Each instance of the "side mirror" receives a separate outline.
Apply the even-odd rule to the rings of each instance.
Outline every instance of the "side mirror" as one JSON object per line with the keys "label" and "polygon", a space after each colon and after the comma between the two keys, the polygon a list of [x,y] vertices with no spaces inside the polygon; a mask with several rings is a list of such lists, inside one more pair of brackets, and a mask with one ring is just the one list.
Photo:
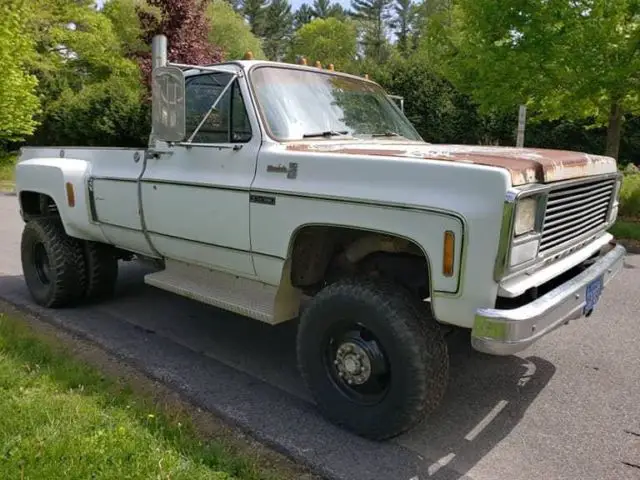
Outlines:
{"label": "side mirror", "polygon": [[153,135],[156,139],[168,142],[180,142],[184,140],[186,133],[185,108],[185,78],[181,69],[173,66],[161,66],[153,69],[152,78],[152,129]]}
{"label": "side mirror", "polygon": [[404,97],[396,95],[389,94],[388,96],[392,101],[396,102],[396,104],[404,114]]}

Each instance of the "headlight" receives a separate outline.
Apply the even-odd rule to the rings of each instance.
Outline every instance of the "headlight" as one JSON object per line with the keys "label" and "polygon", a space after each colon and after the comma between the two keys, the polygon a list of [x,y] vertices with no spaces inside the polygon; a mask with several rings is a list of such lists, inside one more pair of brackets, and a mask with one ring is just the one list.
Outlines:
{"label": "headlight", "polygon": [[530,240],[522,241],[512,247],[509,264],[510,267],[514,267],[532,260],[537,256],[540,241],[539,236],[532,235]]}
{"label": "headlight", "polygon": [[538,202],[537,198],[524,198],[517,202],[514,225],[514,229],[515,237],[534,230],[536,221],[536,214]]}

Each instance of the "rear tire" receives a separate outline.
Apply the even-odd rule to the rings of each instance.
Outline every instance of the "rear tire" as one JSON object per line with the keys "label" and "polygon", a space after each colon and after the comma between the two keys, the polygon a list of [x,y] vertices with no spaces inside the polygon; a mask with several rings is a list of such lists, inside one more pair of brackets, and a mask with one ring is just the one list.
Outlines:
{"label": "rear tire", "polygon": [[62,225],[58,219],[35,219],[27,222],[22,233],[21,246],[21,259],[24,277],[31,295],[37,304],[49,308],[57,308],[74,305],[83,297],[86,285],[86,274],[82,246],[80,241],[67,235]]}
{"label": "rear tire", "polygon": [[313,298],[302,316],[298,332],[297,351],[300,372],[323,414],[333,422],[361,436],[379,440],[395,436],[413,427],[440,404],[448,383],[449,363],[447,347],[438,325],[430,316],[428,310],[402,287],[381,279],[344,279],[330,285]]}
{"label": "rear tire", "polygon": [[113,296],[118,275],[118,261],[111,246],[95,242],[84,241],[84,255],[86,267],[86,274],[87,278],[85,295],[87,300],[92,301],[104,300]]}

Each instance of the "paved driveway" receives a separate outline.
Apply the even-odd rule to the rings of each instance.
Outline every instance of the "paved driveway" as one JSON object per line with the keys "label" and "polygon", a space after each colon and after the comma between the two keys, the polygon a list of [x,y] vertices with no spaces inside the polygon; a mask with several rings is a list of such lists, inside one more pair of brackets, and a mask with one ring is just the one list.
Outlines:
{"label": "paved driveway", "polygon": [[185,393],[203,407],[215,411],[262,440],[319,470],[330,478],[357,480],[463,479],[486,480],[607,480],[640,479],[640,257],[629,257],[622,273],[611,283],[597,311],[590,319],[567,326],[516,357],[494,358],[471,352],[464,337],[452,340],[452,382],[442,407],[426,422],[409,433],[385,444],[367,441],[331,426],[317,414],[295,369],[295,323],[272,327],[145,286],[142,280],[145,270],[136,264],[123,264],[117,299],[96,306],[45,312],[32,304],[20,275],[19,245],[22,223],[18,216],[16,197],[0,196],[0,297],[44,315],[50,321],[95,341],[108,350]]}

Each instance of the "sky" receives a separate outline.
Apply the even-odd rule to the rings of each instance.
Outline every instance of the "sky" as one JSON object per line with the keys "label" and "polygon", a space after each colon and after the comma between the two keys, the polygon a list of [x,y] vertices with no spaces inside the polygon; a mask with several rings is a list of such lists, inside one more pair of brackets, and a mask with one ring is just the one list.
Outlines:
{"label": "sky", "polygon": [[[292,10],[295,11],[300,5],[306,1],[306,2],[310,4],[314,1],[312,0],[290,0],[290,2],[292,6]],[[350,0],[334,0],[335,4],[336,3],[342,4],[341,5],[346,8],[349,8],[351,4]],[[96,0],[96,2],[99,8],[101,8],[104,2],[104,0]]]}

